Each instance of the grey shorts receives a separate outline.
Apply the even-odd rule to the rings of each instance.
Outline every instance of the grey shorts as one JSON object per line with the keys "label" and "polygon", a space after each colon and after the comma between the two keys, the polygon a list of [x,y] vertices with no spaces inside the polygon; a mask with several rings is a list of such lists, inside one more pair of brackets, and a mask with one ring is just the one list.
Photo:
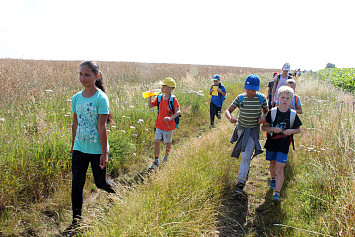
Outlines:
{"label": "grey shorts", "polygon": [[171,131],[167,131],[156,128],[155,135],[155,140],[162,140],[163,143],[171,143],[172,141],[173,130]]}

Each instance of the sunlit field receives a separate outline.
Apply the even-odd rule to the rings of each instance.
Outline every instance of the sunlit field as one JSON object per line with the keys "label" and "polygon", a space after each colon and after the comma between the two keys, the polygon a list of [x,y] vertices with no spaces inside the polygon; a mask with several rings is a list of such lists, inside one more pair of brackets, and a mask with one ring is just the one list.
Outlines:
{"label": "sunlit field", "polygon": [[[10,206],[41,201],[57,190],[58,187],[66,186],[70,180],[70,155],[72,114],[71,109],[71,98],[77,92],[83,89],[78,78],[78,71],[80,62],[70,61],[39,61],[0,59],[2,90],[0,97],[1,108],[0,113],[1,146],[0,155],[0,178],[1,182],[0,203],[0,209],[5,210]],[[158,113],[153,109],[149,109],[142,95],[143,91],[154,88],[160,88],[159,82],[167,76],[175,78],[178,86],[174,92],[178,97],[183,112],[182,127],[176,134],[188,135],[190,130],[198,130],[198,126],[205,123],[208,119],[207,92],[211,83],[210,78],[215,73],[223,74],[230,84],[236,78],[232,75],[245,75],[252,72],[268,71],[261,69],[209,66],[107,62],[100,62],[100,68],[103,74],[114,117],[114,124],[109,126],[109,140],[111,145],[109,171],[112,177],[123,176],[136,172],[141,172],[151,161],[154,122]],[[177,135],[176,140],[182,136]]]}
{"label": "sunlit field", "polygon": [[[195,65],[157,64],[114,62],[99,62],[104,79],[114,123],[107,126],[110,145],[109,176],[119,185],[120,195],[109,198],[95,189],[90,171],[85,189],[85,220],[88,226],[82,232],[89,236],[196,236],[216,234],[216,221],[222,201],[233,187],[239,161],[230,158],[231,146],[229,139],[234,127],[224,118],[219,121],[217,130],[209,130],[209,91],[212,74],[220,74],[228,93],[223,109],[227,108],[233,99],[242,92],[245,78],[248,74],[255,73],[261,77],[261,93],[267,93],[267,84],[275,70],[266,69]],[[74,94],[83,89],[78,78],[80,61],[44,61],[0,59],[0,76],[3,91],[0,95],[0,181],[0,236],[54,236],[70,222],[71,210],[70,190],[71,180],[71,126],[73,115],[71,111],[71,99]],[[287,187],[282,191],[283,201],[275,216],[266,211],[264,217],[256,220],[249,233],[245,228],[245,234],[254,233],[259,236],[351,236],[355,235],[354,182],[354,149],[355,129],[353,96],[317,79],[315,75],[309,74],[298,78],[296,93],[300,95],[304,114],[300,116],[303,123],[301,134],[295,137],[296,150],[291,152],[286,172]],[[149,109],[141,93],[149,89],[160,88],[159,82],[167,76],[173,77],[178,84],[173,93],[177,96],[182,112],[179,129],[174,131],[171,161],[157,173],[147,174],[147,169],[153,160],[154,124],[157,114],[156,108]],[[266,210],[274,210],[266,202]]]}

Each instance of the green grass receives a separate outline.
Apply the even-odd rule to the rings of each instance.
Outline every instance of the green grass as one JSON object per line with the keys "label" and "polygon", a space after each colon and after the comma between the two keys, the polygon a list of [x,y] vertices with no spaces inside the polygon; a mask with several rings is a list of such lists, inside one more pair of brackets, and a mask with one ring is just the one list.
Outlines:
{"label": "green grass", "polygon": [[341,69],[335,68],[326,68],[328,69],[324,69],[317,72],[319,78],[322,80],[328,81],[338,87],[347,90],[351,92],[355,92],[355,68],[345,68]]}
{"label": "green grass", "polygon": [[[121,192],[118,196],[108,195],[97,190],[93,184],[90,171],[85,189],[84,219],[87,226],[82,234],[92,236],[106,235],[111,236],[196,236],[217,234],[222,205],[232,192],[238,169],[238,160],[230,158],[232,146],[228,141],[234,127],[224,119],[217,124],[217,129],[206,132],[209,121],[209,98],[208,91],[211,84],[210,77],[216,73],[221,75],[228,92],[223,110],[227,108],[233,99],[242,92],[245,75],[257,69],[188,65],[148,64],[101,62],[100,66],[105,78],[115,123],[107,128],[111,147],[109,169],[110,175],[115,178]],[[1,182],[0,199],[0,236],[22,236],[27,235],[54,236],[70,222],[70,153],[72,116],[70,102],[71,96],[81,89],[77,76],[79,62],[30,61],[22,60],[1,60],[1,79],[5,88],[0,97],[0,119],[1,142],[0,157],[0,178]],[[354,149],[355,129],[353,97],[310,75],[297,80],[297,93],[301,99],[304,113],[300,117],[303,123],[301,134],[295,136],[296,150],[291,152],[286,169],[285,184],[282,191],[283,202],[276,209],[270,200],[272,194],[266,187],[267,163],[262,155],[252,162],[258,162],[252,181],[247,187],[252,217],[247,217],[243,232],[247,236],[355,236],[354,187]],[[182,113],[180,129],[174,131],[172,152],[168,164],[157,172],[147,176],[144,172],[152,161],[153,145],[153,125],[157,115],[156,109],[149,109],[141,94],[145,90],[159,87],[159,81],[168,75],[175,78],[178,86],[174,91],[181,105]],[[267,88],[268,74],[259,74],[262,79],[261,87],[264,94]]]}

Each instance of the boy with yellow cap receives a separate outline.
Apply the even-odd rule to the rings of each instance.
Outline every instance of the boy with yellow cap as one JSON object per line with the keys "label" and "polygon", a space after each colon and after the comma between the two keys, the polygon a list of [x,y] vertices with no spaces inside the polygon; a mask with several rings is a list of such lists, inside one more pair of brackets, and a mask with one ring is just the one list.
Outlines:
{"label": "boy with yellow cap", "polygon": [[166,152],[164,157],[163,162],[166,162],[171,149],[172,143],[172,139],[173,131],[177,125],[174,119],[180,116],[180,107],[178,102],[176,98],[172,93],[172,92],[176,86],[176,81],[172,78],[168,77],[161,82],[162,86],[161,90],[163,94],[158,95],[156,99],[152,102],[151,97],[148,97],[148,104],[149,108],[156,106],[158,107],[158,115],[157,119],[155,123],[155,140],[154,147],[155,161],[149,169],[153,169],[159,166],[160,140],[161,141],[166,144]]}

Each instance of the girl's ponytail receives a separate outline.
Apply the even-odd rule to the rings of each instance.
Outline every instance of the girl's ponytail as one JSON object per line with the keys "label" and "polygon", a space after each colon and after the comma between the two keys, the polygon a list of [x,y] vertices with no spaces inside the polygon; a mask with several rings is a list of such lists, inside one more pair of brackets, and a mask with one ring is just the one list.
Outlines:
{"label": "girl's ponytail", "polygon": [[101,72],[99,70],[98,74],[99,72],[99,77],[97,78],[95,82],[95,86],[97,87],[104,92],[106,92],[105,89],[103,80],[103,76]]}
{"label": "girl's ponytail", "polygon": [[[80,64],[80,66],[84,66],[84,65],[90,68],[95,75],[99,74],[99,76],[96,80],[95,82],[95,86],[101,90],[105,93],[106,93],[106,90],[104,85],[103,76],[100,70],[99,71],[99,66],[97,62],[93,61],[84,61],[84,62]],[[110,110],[107,120],[108,125],[109,124],[113,124],[112,115]]]}

